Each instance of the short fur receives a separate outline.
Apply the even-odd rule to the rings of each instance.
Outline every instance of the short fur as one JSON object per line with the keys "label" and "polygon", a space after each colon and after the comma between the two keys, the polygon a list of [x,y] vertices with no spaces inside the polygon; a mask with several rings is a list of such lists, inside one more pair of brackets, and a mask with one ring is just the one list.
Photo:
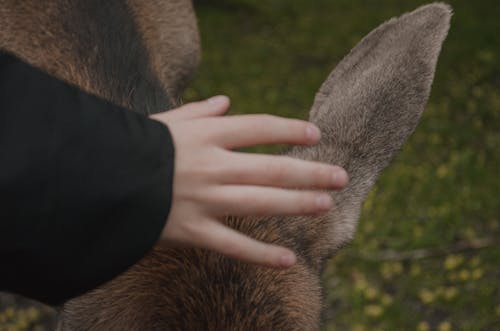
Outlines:
{"label": "short fur", "polygon": [[191,3],[187,0],[151,1],[130,0],[126,1],[70,0],[31,1],[25,0],[0,0],[0,48],[15,54],[31,64],[61,79],[74,84],[91,93],[107,99],[115,103],[143,113],[153,113],[163,111],[178,105],[183,88],[193,75],[199,60],[199,37],[195,18]]}
{"label": "short fur", "polygon": [[[318,330],[322,305],[320,275],[325,261],[352,238],[363,201],[376,179],[414,129],[427,102],[439,53],[449,27],[451,8],[443,4],[432,4],[388,21],[367,35],[333,71],[317,93],[309,118],[322,129],[322,140],[317,146],[293,148],[288,155],[345,166],[352,179],[346,189],[332,193],[336,208],[328,214],[316,217],[227,218],[227,224],[257,239],[290,247],[298,253],[298,265],[286,270],[273,270],[241,263],[212,252],[195,249],[157,248],[127,272],[99,288],[67,303],[62,310],[60,330]],[[198,35],[190,1],[113,1],[105,2],[77,0],[26,1],[0,0],[0,23],[7,28],[0,31],[0,46],[55,75],[115,102],[137,110],[157,111],[174,104],[192,73],[199,57]]]}

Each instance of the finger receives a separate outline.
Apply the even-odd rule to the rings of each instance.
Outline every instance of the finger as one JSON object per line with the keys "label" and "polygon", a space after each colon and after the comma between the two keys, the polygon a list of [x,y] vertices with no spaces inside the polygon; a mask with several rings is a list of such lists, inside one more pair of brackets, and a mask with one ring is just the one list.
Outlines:
{"label": "finger", "polygon": [[338,189],[345,187],[348,181],[348,177],[346,171],[340,167],[317,162],[307,161],[286,156],[280,156],[257,154],[230,152],[225,152],[232,154],[223,165],[225,170],[221,173],[220,183],[227,184],[235,184],[258,185],[272,186],[305,189],[305,188]]}
{"label": "finger", "polygon": [[208,118],[206,123],[207,133],[214,139],[215,143],[228,149],[261,144],[278,144],[285,143],[289,144],[308,145],[313,144],[318,142],[320,138],[320,130],[313,124],[305,121],[294,119],[288,119],[270,115],[240,115],[236,116],[229,116],[221,118],[213,119]]}
{"label": "finger", "polygon": [[189,103],[176,109],[161,113],[152,115],[151,118],[168,122],[193,119],[212,116],[220,116],[227,112],[230,106],[230,100],[227,96],[219,95],[203,101]]}
{"label": "finger", "polygon": [[315,214],[325,212],[332,208],[333,204],[332,198],[329,194],[322,192],[306,191],[276,188],[272,187],[233,185],[216,186],[203,198],[205,207],[209,212],[218,216],[231,215],[245,216],[246,215],[264,216],[279,215],[300,215]]}
{"label": "finger", "polygon": [[199,222],[194,230],[198,233],[191,236],[198,239],[198,243],[201,247],[215,251],[230,257],[244,262],[277,268],[286,268],[295,264],[296,260],[295,254],[290,250],[276,245],[268,244],[255,240],[240,233],[226,226],[215,221]]}

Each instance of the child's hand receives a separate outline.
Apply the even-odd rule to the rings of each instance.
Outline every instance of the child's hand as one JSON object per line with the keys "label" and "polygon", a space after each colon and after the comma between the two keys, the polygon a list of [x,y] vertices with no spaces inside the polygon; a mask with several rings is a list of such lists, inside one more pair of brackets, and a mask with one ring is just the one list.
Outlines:
{"label": "child's hand", "polygon": [[339,189],[344,187],[348,181],[346,172],[339,167],[287,157],[236,152],[230,149],[261,144],[291,144],[310,145],[319,142],[320,134],[318,128],[309,122],[266,115],[221,116],[229,109],[230,100],[222,95],[205,101],[187,104],[177,109],[152,116],[152,118],[168,125],[174,141],[175,155],[172,207],[161,238],[170,244],[194,246],[213,250],[243,261],[275,267],[289,267],[296,262],[295,254],[286,248],[260,242],[227,227],[218,221],[227,215],[295,215],[325,212],[333,206],[330,195],[312,189]]}

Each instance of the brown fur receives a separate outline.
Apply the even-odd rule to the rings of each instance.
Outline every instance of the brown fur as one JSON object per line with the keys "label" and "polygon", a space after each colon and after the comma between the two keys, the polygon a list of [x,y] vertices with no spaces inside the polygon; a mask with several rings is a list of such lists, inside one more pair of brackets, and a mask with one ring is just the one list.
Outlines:
{"label": "brown fur", "polygon": [[[363,39],[329,76],[316,96],[309,119],[322,129],[322,140],[317,146],[293,148],[288,154],[296,157],[342,165],[350,174],[351,180],[348,187],[340,192],[332,192],[336,208],[327,215],[312,217],[228,218],[227,224],[257,239],[293,248],[298,254],[298,264],[287,270],[273,270],[244,264],[210,252],[194,249],[157,248],[127,272],[92,292],[70,301],[63,308],[60,323],[60,330],[311,330],[318,329],[322,303],[320,281],[320,274],[325,261],[352,238],[363,201],[377,177],[390,161],[415,127],[427,101],[439,52],[448,30],[451,10],[444,4],[433,4],[386,22]],[[190,1],[111,1],[109,5],[97,6],[97,1],[72,0],[32,1],[0,0],[0,21],[5,28],[0,32],[0,47],[16,54],[31,63],[90,92],[145,113],[161,110],[163,106],[173,106],[194,69],[199,57],[198,35]],[[113,23],[103,19],[112,12],[115,16]]]}
{"label": "brown fur", "polygon": [[184,0],[174,0],[166,1],[158,0],[150,1],[136,0],[127,0],[139,29],[143,37],[153,70],[157,75],[160,81],[167,92],[178,100],[192,77],[200,59],[200,43],[197,25],[191,2]]}
{"label": "brown fur", "polygon": [[195,18],[190,1],[185,0],[155,1],[137,1],[62,0],[38,1],[0,0],[0,48],[11,52],[31,64],[61,79],[74,84],[91,93],[142,113],[153,113],[168,109],[178,104],[183,89],[188,81],[193,75],[199,60],[199,38]]}

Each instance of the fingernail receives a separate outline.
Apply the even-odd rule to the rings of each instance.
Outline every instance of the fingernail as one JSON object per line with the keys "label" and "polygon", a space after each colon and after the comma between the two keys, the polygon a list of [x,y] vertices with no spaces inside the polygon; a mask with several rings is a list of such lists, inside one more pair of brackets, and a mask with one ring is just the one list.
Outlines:
{"label": "fingernail", "polygon": [[289,267],[295,264],[296,262],[296,258],[294,254],[289,253],[284,255],[280,257],[280,265],[283,267]]}
{"label": "fingernail", "polygon": [[215,96],[208,99],[207,101],[209,104],[218,105],[223,104],[228,102],[229,98],[227,96],[221,95],[217,95],[219,96]]}
{"label": "fingernail", "polygon": [[323,210],[329,210],[332,206],[333,202],[331,197],[329,195],[325,194],[323,194],[316,198],[316,206]]}
{"label": "fingernail", "polygon": [[309,139],[314,140],[316,141],[320,139],[321,135],[320,131],[315,125],[311,124],[309,124],[306,128],[306,134]]}
{"label": "fingernail", "polygon": [[332,179],[333,185],[341,186],[345,186],[348,182],[348,177],[347,172],[343,169],[340,168],[335,170],[332,175]]}

